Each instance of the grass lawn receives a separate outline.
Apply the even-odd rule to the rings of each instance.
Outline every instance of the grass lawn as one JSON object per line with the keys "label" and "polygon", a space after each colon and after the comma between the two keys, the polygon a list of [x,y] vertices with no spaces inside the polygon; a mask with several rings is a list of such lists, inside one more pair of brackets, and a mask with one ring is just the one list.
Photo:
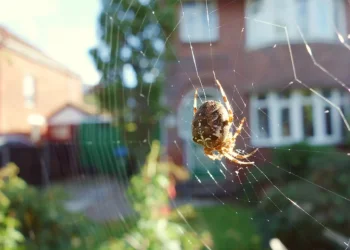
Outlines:
{"label": "grass lawn", "polygon": [[257,232],[254,220],[250,219],[253,217],[253,211],[249,208],[247,208],[229,205],[218,205],[218,206],[198,208],[196,210],[197,214],[197,218],[192,224],[194,228],[200,230],[200,227],[205,228],[211,233],[214,244],[214,249],[219,250],[260,250],[260,238]]}
{"label": "grass lawn", "polygon": [[[188,221],[192,228],[197,232],[201,232],[205,230],[209,231],[211,233],[213,242],[212,250],[261,250],[260,238],[256,231],[255,221],[251,219],[253,215],[253,211],[251,209],[237,206],[223,205],[218,205],[209,207],[195,208],[196,216],[197,217],[188,219]],[[134,222],[129,220],[125,222],[110,222],[94,228],[94,242],[101,242],[106,240],[120,238],[126,231],[126,227],[131,228],[135,225]]]}

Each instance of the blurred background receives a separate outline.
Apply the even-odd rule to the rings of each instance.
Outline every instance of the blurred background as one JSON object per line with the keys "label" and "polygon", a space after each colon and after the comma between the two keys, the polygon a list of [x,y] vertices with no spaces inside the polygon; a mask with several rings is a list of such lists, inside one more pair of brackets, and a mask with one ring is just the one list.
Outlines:
{"label": "blurred background", "polygon": [[[347,210],[350,204],[350,77],[349,73],[350,53],[349,31],[350,21],[350,2],[343,0],[108,0],[83,1],[53,0],[12,1],[0,0],[0,189],[0,249],[170,249],[282,250],[287,249],[350,249],[350,217]],[[249,167],[233,163],[225,159],[213,161],[205,155],[202,147],[193,142],[191,130],[195,89],[199,91],[198,106],[208,100],[223,101],[214,79],[219,80],[223,86],[234,113],[233,133],[243,117],[248,118],[234,148],[238,153],[244,154],[260,148],[250,159],[256,163]]]}

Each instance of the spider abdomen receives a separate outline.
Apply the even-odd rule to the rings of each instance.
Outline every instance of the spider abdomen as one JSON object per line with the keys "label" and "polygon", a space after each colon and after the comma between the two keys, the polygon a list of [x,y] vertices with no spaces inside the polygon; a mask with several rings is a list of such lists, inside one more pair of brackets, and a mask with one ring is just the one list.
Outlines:
{"label": "spider abdomen", "polygon": [[215,148],[221,145],[229,133],[230,126],[229,125],[229,118],[228,113],[224,106],[219,102],[214,101],[210,100],[203,103],[199,108],[194,116],[192,123],[192,135],[193,141],[208,148]]}

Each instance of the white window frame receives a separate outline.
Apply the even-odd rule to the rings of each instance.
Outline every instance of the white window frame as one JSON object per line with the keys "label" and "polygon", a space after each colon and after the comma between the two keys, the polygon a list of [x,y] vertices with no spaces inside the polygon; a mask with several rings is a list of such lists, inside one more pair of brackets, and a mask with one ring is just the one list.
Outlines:
{"label": "white window frame", "polygon": [[36,83],[34,77],[31,75],[26,75],[23,79],[23,87],[22,85],[23,91],[24,105],[25,107],[30,109],[35,107],[36,99]]}
{"label": "white window frame", "polygon": [[[250,104],[251,109],[250,113],[253,118],[254,116],[254,123],[252,123],[252,127],[254,132],[252,136],[258,138],[258,139],[261,143],[265,144],[269,142],[271,137],[271,126],[269,123],[269,126],[268,137],[259,137],[261,128],[259,126],[258,119],[259,121],[259,116],[258,112],[262,112],[261,109],[265,109],[266,108],[270,111],[270,107],[267,95],[264,100],[260,100],[258,99],[258,95],[253,95],[251,98],[251,106]],[[270,120],[268,117],[268,121],[270,124]]]}
{"label": "white window frame", "polygon": [[[288,99],[281,100],[276,92],[268,92],[265,100],[259,100],[257,94],[253,94],[250,99],[250,121],[252,129],[252,144],[257,147],[268,147],[288,145],[304,141],[314,145],[329,145],[341,143],[343,141],[342,130],[343,122],[339,113],[335,108],[319,96],[313,93],[309,96],[303,96],[301,91],[293,90]],[[269,114],[268,120],[269,120],[270,137],[267,138],[259,137],[258,118],[258,112],[261,107],[267,107]],[[332,89],[328,100],[338,107],[344,106],[344,112],[350,114],[350,95],[341,96],[341,90]],[[303,106],[309,104],[312,106],[313,137],[304,138],[303,110]],[[282,136],[281,109],[289,107],[290,125],[290,136]],[[329,107],[331,118],[332,133],[329,136],[326,131],[325,113],[324,109]],[[322,95],[322,89],[315,89],[315,91]]]}
{"label": "white window frame", "polygon": [[[219,12],[217,8],[217,0],[199,1],[193,0],[191,1],[183,1],[180,11],[180,20],[179,33],[180,41],[184,43],[203,43],[214,42],[219,40]],[[207,11],[208,6],[209,24],[208,28]]]}

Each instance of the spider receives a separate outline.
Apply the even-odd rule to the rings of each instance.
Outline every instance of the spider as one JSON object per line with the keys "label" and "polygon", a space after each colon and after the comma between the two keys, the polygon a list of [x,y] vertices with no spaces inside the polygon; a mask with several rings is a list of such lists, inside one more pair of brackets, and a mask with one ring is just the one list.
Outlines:
{"label": "spider", "polygon": [[229,131],[233,123],[233,112],[227,98],[223,88],[218,80],[215,80],[221,93],[226,108],[219,102],[212,100],[205,101],[197,111],[197,106],[198,90],[195,90],[193,111],[194,115],[192,123],[192,136],[194,142],[204,147],[204,152],[211,160],[221,160],[223,156],[236,163],[244,165],[251,165],[255,162],[241,161],[248,158],[258,151],[257,149],[245,155],[240,154],[234,151],[236,139],[240,134],[246,119],[245,117],[242,119],[234,134]]}

